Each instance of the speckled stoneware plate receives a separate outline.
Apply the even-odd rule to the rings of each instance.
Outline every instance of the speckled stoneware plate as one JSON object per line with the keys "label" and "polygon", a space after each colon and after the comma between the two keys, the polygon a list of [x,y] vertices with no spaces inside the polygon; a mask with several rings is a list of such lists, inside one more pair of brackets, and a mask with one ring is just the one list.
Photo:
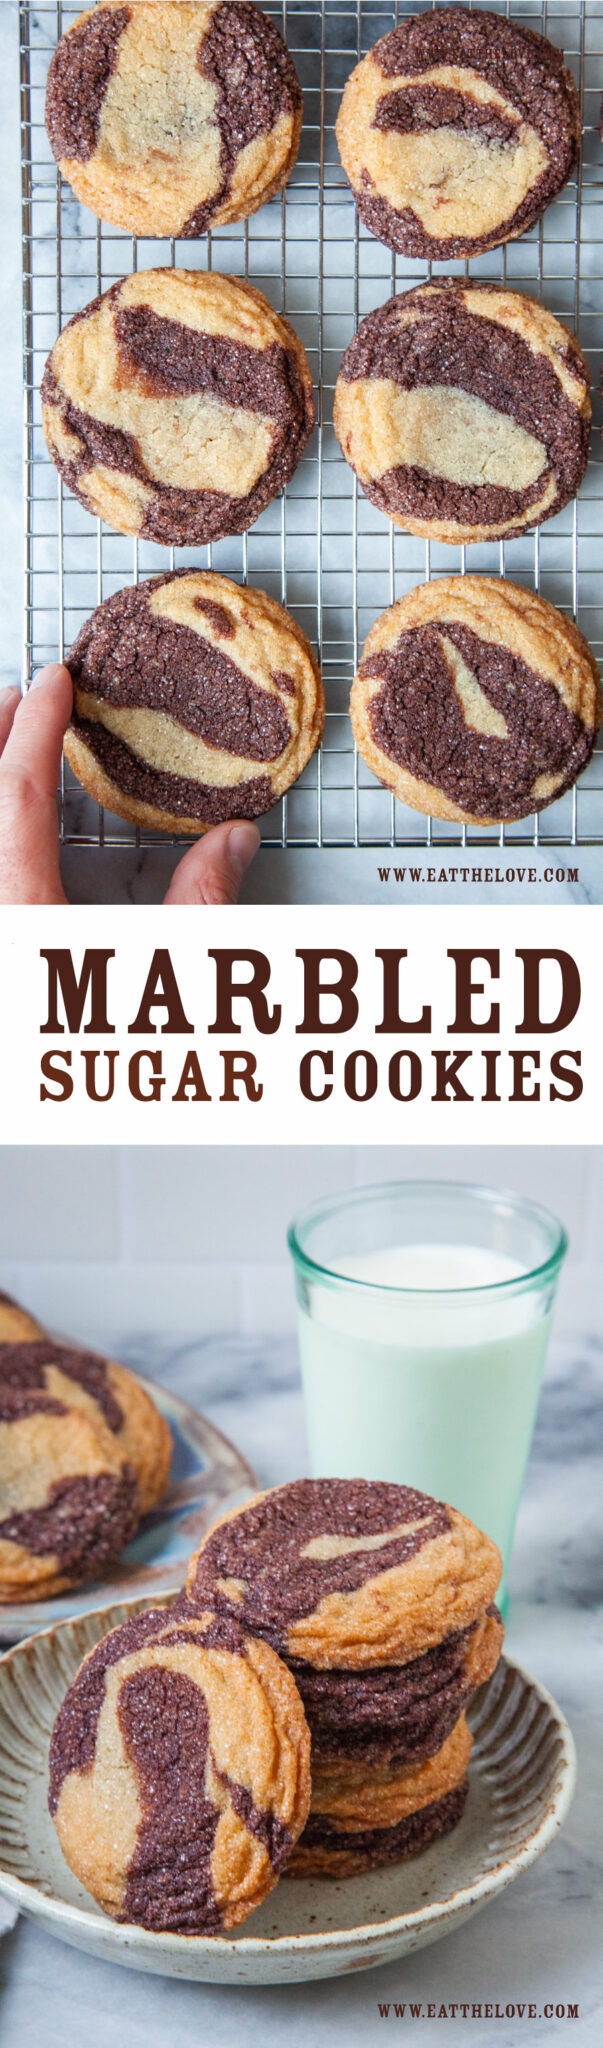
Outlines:
{"label": "speckled stoneware plate", "polygon": [[63,1620],[86,1616],[117,1602],[138,1598],[148,1601],[178,1589],[184,1582],[189,1557],[216,1516],[257,1490],[258,1480],[241,1454],[204,1416],[162,1386],[137,1375],[169,1423],[173,1444],[169,1489],[158,1507],[142,1519],[135,1540],[126,1548],[111,1576],[50,1600],[0,1607],[0,1642],[13,1643]]}
{"label": "speckled stoneware plate", "polygon": [[206,1938],[151,1933],[112,1922],[91,1901],[64,1862],[47,1808],[47,1754],[53,1719],[82,1656],[136,1604],[64,1624],[19,1646],[0,1660],[0,1891],[51,1934],[97,1957],[143,1971],[199,1981],[245,1984],[285,1983],[327,1977],[396,1959],[449,1933],[529,1867],[550,1844],[569,1811],[576,1777],[573,1740],[562,1714],[545,1689],[505,1658],[468,1710],[474,1738],[469,1799],[458,1830],[414,1860],[380,1872],[339,1882],[282,1880],[266,1903],[233,1936]]}

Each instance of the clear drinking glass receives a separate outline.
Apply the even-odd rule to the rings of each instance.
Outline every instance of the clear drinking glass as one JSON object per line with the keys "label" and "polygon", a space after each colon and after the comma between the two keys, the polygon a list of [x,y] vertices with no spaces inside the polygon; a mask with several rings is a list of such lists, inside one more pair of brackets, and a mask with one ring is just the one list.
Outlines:
{"label": "clear drinking glass", "polygon": [[487,1187],[421,1181],[393,1183],[366,1188],[313,1205],[292,1225],[287,1238],[295,1266],[299,1345],[313,1476],[359,1476],[410,1484],[461,1509],[498,1542],[507,1569],[523,1478],[531,1440],[559,1273],[567,1247],[566,1231],[552,1214],[529,1201]]}

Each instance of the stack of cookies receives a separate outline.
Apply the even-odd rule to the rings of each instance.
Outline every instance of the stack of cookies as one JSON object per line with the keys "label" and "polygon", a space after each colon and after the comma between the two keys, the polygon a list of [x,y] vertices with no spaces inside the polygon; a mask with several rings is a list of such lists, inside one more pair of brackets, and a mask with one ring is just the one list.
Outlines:
{"label": "stack of cookies", "polygon": [[410,1488],[391,1484],[338,1480],[299,1481],[258,1496],[214,1526],[190,1564],[186,1593],[191,1607],[202,1603],[269,1643],[289,1665],[301,1696],[311,1733],[312,1792],[309,1819],[289,1865],[290,1874],[346,1876],[417,1853],[458,1824],[465,1805],[471,1739],[464,1712],[472,1693],[494,1670],[502,1645],[502,1624],[493,1601],[502,1565],[497,1547],[459,1512]]}
{"label": "stack of cookies", "polygon": [[415,1854],[455,1827],[464,1810],[471,1739],[464,1712],[473,1689],[495,1669],[503,1628],[492,1602],[502,1563],[495,1545],[458,1512],[407,1487],[361,1481],[300,1481],[256,1497],[214,1525],[191,1562],[186,1590],[167,1610],[134,1614],[102,1640],[81,1664],[60,1708],[50,1746],[49,1806],[66,1860],[89,1892],[117,1920],[188,1935],[215,1935],[237,1925],[267,1896],[281,1874],[345,1876]]}
{"label": "stack of cookies", "polygon": [[0,1303],[0,1605],[47,1599],[110,1570],[135,1533],[140,1519],[162,1497],[168,1482],[171,1453],[170,1428],[141,1382],[122,1365],[77,1348],[51,1340],[33,1318],[3,1294]]}

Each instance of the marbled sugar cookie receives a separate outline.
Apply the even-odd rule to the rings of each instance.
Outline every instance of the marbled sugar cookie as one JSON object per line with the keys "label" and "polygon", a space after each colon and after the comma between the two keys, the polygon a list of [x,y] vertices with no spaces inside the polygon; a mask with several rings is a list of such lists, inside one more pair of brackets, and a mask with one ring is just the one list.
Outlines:
{"label": "marbled sugar cookie", "polygon": [[590,760],[601,715],[599,670],[587,644],[571,620],[532,592],[495,578],[472,577],[436,579],[414,590],[383,614],[369,632],[351,695],[350,710],[356,742],[370,769],[402,802],[419,811],[461,823],[484,825],[525,818],[563,795]]}
{"label": "marbled sugar cookie", "polygon": [[297,156],[302,122],[302,97],[294,66],[276,26],[249,0],[204,5],[201,0],[101,0],[101,4],[78,17],[63,34],[51,61],[46,98],[46,126],[53,154],[78,198],[101,219],[140,236],[197,237],[218,224],[241,220],[261,207],[286,182]]}
{"label": "marbled sugar cookie", "polygon": [[104,601],[81,630],[67,659],[74,683],[74,715],[65,742],[66,755],[80,781],[97,801],[131,822],[194,835],[230,818],[251,819],[266,811],[299,776],[321,736],[325,703],[319,671],[305,634],[288,613],[265,593],[213,574],[194,570],[175,572],[123,590]]}
{"label": "marbled sugar cookie", "polygon": [[42,380],[43,424],[49,451],[60,473],[86,508],[120,530],[164,544],[188,545],[247,530],[293,474],[314,424],[312,378],[305,352],[292,328],[253,287],[218,274],[168,270],[133,273],[72,318],[55,343]]}
{"label": "marbled sugar cookie", "polygon": [[480,1619],[463,1630],[447,1635],[433,1648],[409,1662],[365,1669],[317,1669],[298,1660],[289,1660],[302,1699],[311,1734],[314,1776],[322,1772],[366,1773],[369,1769],[399,1773],[436,1755],[451,1734],[476,1688],[486,1681],[496,1667],[502,1646],[503,1628],[497,1609],[491,1605]]}
{"label": "marbled sugar cookie", "polygon": [[501,287],[439,279],[395,297],[364,319],[343,357],[335,392],[334,425],[341,447],[369,499],[405,531],[451,543],[467,543],[516,535],[556,514],[577,492],[586,470],[591,413],[589,369],[574,337],[540,303]]}
{"label": "marbled sugar cookie", "polygon": [[216,1523],[191,1561],[186,1590],[190,1601],[206,1601],[272,1643],[280,1653],[322,1669],[343,1665],[348,1670],[409,1661],[480,1618],[494,1597],[502,1563],[496,1545],[459,1512],[409,1487],[361,1480],[300,1480],[257,1496]]}
{"label": "marbled sugar cookie", "polygon": [[132,1466],[137,1481],[139,1514],[146,1514],[163,1496],[168,1482],[172,1448],[170,1427],[136,1376],[126,1368],[95,1353],[51,1340],[34,1324],[35,1336],[16,1341],[0,1341],[0,1387],[13,1386],[29,1391],[40,1391],[86,1415],[93,1426],[112,1433],[118,1455]]}
{"label": "marbled sugar cookie", "polygon": [[[93,1422],[80,1408],[48,1393],[26,1373],[20,1378],[14,1374],[0,1379],[0,1603],[9,1604],[47,1598],[89,1578],[99,1578],[112,1567],[135,1532],[139,1516],[138,1488],[134,1468],[124,1459],[110,1429]],[[30,1346],[8,1347],[28,1351]]]}
{"label": "marbled sugar cookie", "polygon": [[288,1871],[290,1877],[346,1877],[417,1855],[460,1823],[468,1791],[467,1769],[473,1742],[463,1716],[434,1758],[398,1773],[374,1770],[361,1777],[346,1769],[339,1776],[312,1770],[312,1795],[310,1815]]}
{"label": "marbled sugar cookie", "polygon": [[576,163],[582,128],[577,88],[559,50],[541,36],[494,13],[454,5],[407,18],[376,44],[348,78],[336,126],[340,155],[364,224],[384,243],[410,257],[443,260],[489,250],[527,230],[564,185]]}
{"label": "marbled sugar cookie", "polygon": [[220,1934],[243,1920],[268,1895],[289,1860],[308,1813],[310,1796],[309,1733],[292,1675],[267,1645],[245,1637],[237,1626],[210,1613],[184,1617],[167,1612],[143,1613],[110,1633],[85,1659],[60,1708],[51,1739],[49,1803],[64,1856],[77,1877],[107,1913],[118,1920],[189,1936]]}

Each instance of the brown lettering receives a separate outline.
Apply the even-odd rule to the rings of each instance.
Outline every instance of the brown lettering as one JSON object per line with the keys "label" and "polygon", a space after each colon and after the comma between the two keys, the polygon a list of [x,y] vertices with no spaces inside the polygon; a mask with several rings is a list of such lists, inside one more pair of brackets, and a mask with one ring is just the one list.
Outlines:
{"label": "brown lettering", "polygon": [[[164,1083],[162,1072],[162,1055],[160,1051],[143,1048],[131,1056],[128,1070],[130,1094],[137,1100],[143,1102],[159,1100]],[[149,1084],[143,1091],[141,1080],[141,1068],[143,1062],[148,1063],[149,1071],[146,1077]]]}
{"label": "brown lettering", "polygon": [[261,1100],[263,1093],[263,1084],[255,1080],[257,1069],[257,1061],[253,1053],[226,1049],[221,1052],[224,1068],[224,1090],[219,1100],[226,1102],[237,1102],[240,1098],[239,1082],[241,1084],[249,1101],[255,1104]]}
{"label": "brown lettering", "polygon": [[[210,1033],[240,1034],[241,1026],[233,1020],[233,1001],[245,1000],[250,1002],[255,1028],[261,1035],[270,1035],[278,1030],[281,1020],[281,1006],[277,1003],[270,1010],[264,992],[270,979],[271,970],[269,958],[260,951],[218,949],[208,954],[216,962],[216,1020],[208,1028]],[[234,978],[234,967],[241,964],[251,967],[250,979],[240,981]]]}
{"label": "brown lettering", "polygon": [[[113,949],[85,949],[79,981],[77,978],[70,949],[41,949],[41,958],[46,959],[48,971],[48,1015],[46,1023],[41,1026],[41,1032],[61,1033],[67,1028],[69,1032],[76,1033],[80,1030],[87,997],[90,991],[90,1016],[84,1032],[112,1033],[116,1028],[109,1023],[107,1015],[107,968],[109,959],[116,957]],[[59,991],[61,996],[67,1022],[66,1028],[59,1018]]]}
{"label": "brown lettering", "polygon": [[[394,1099],[403,1102],[413,1101],[420,1095],[422,1084],[422,1068],[420,1056],[409,1048],[403,1048],[391,1057],[388,1070],[389,1090]],[[408,1087],[403,1091],[401,1075],[403,1061],[408,1063]]]}
{"label": "brown lettering", "polygon": [[[358,965],[354,956],[345,950],[333,949],[327,952],[310,948],[297,949],[296,956],[304,962],[304,1011],[302,1021],[296,1028],[298,1033],[307,1034],[324,1033],[329,1035],[348,1032],[357,1021],[359,1010],[358,1000],[354,992],[358,974]],[[339,1004],[339,1016],[332,1022],[323,1022],[321,998],[332,995]],[[340,970],[335,980],[322,979],[322,970],[325,963],[334,963]]]}
{"label": "brown lettering", "polygon": [[211,1096],[206,1088],[198,1056],[194,1050],[188,1055],[183,1068],[177,1088],[172,1097],[173,1102],[186,1102],[189,1098],[187,1091],[191,1089],[190,1101],[210,1102]]}
{"label": "brown lettering", "polygon": [[486,1071],[486,1086],[481,1099],[486,1102],[499,1102],[502,1098],[497,1091],[497,1065],[500,1055],[500,1048],[483,1049],[483,1055]]}
{"label": "brown lettering", "polygon": [[376,1025],[376,1033],[387,1033],[411,1031],[418,1033],[428,1033],[431,1027],[431,1006],[424,1006],[418,1019],[406,1021],[400,1014],[400,969],[402,961],[407,958],[407,949],[376,949],[376,957],[383,963],[383,1017],[381,1023]]}
{"label": "brown lettering", "polygon": [[[518,949],[517,956],[524,962],[524,1017],[517,1027],[517,1033],[549,1033],[562,1030],[572,1023],[579,1009],[581,997],[581,987],[579,971],[573,956],[560,949]],[[541,966],[546,961],[555,962],[559,967],[561,978],[561,998],[556,1016],[548,1020],[543,1019],[541,1012]]]}
{"label": "brown lettering", "polygon": [[436,1088],[432,1098],[436,1103],[451,1100],[473,1101],[473,1097],[467,1091],[459,1078],[460,1067],[471,1057],[468,1051],[456,1053],[436,1049],[433,1056],[436,1064]]}
{"label": "brown lettering", "polygon": [[333,1075],[333,1055],[332,1051],[313,1050],[307,1052],[302,1058],[300,1066],[300,1088],[305,1099],[314,1102],[320,1102],[329,1098],[333,1092],[333,1084],[331,1079],[325,1081],[325,1085],[319,1093],[314,1090],[312,1084],[312,1064],[314,1060],[320,1061],[324,1077]]}
{"label": "brown lettering", "polygon": [[[115,1066],[118,1055],[118,1050],[111,1050],[103,1051],[95,1049],[87,1049],[82,1051],[85,1074],[85,1088],[87,1096],[93,1101],[99,1103],[111,1100],[114,1094],[115,1078]],[[96,1065],[97,1061],[106,1059],[108,1067],[107,1086],[103,1093],[97,1086],[97,1078]]]}
{"label": "brown lettering", "polygon": [[[572,1101],[580,1098],[583,1092],[583,1080],[581,1074],[573,1069],[581,1067],[581,1052],[562,1049],[552,1054],[551,1061],[551,1075],[554,1080],[568,1085],[561,1087],[551,1086],[549,1092],[550,1100]],[[572,1061],[575,1066],[568,1065]]]}
{"label": "brown lettering", "polygon": [[513,1070],[513,1088],[509,1097],[509,1101],[530,1102],[540,1100],[540,1083],[536,1082],[534,1088],[530,1088],[527,1084],[535,1077],[526,1063],[533,1062],[534,1072],[538,1072],[540,1065],[540,1052],[536,1050],[530,1051],[511,1051],[511,1058]]}
{"label": "brown lettering", "polygon": [[48,1050],[41,1058],[41,1070],[44,1080],[56,1083],[56,1090],[42,1084],[40,1088],[40,1101],[66,1101],[72,1096],[74,1087],[72,1076],[65,1069],[71,1068],[72,1060],[71,1050]]}
{"label": "brown lettering", "polygon": [[[344,1071],[344,1087],[346,1095],[356,1102],[363,1102],[373,1099],[378,1087],[378,1069],[376,1057],[370,1051],[358,1050],[349,1054],[345,1062]],[[359,1063],[364,1063],[364,1086],[360,1086]]]}
{"label": "brown lettering", "polygon": [[177,1035],[190,1035],[194,1028],[185,1015],[170,954],[167,949],[157,949],[154,954],[137,1015],[128,1028],[130,1034],[143,1033],[155,1034],[157,1027],[151,1020],[151,1011],[155,1008],[165,1008],[167,1012],[166,1021],[160,1026],[163,1033]]}
{"label": "brown lettering", "polygon": [[478,961],[486,963],[493,979],[498,980],[500,975],[500,955],[497,949],[475,951],[468,949],[458,949],[450,948],[447,954],[455,963],[456,1001],[456,1016],[447,1029],[465,1034],[491,1032],[498,1032],[500,1027],[500,1005],[492,1004],[487,1015],[480,1023],[473,1017],[473,997],[486,995],[486,986],[484,980],[474,980],[472,974],[473,964]]}

